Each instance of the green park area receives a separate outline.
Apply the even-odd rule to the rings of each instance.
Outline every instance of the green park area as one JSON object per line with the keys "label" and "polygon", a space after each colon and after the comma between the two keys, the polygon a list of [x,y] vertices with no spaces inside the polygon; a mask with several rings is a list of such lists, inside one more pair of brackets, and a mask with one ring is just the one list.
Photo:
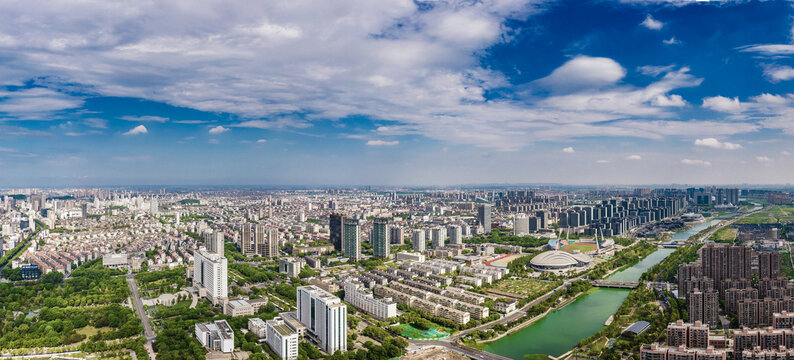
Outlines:
{"label": "green park area", "polygon": [[732,244],[734,241],[738,233],[738,229],[731,227],[724,227],[714,233],[710,238],[710,240],[720,243],[725,243]]}
{"label": "green park area", "polygon": [[444,339],[450,336],[451,330],[446,328],[440,327],[435,327],[422,330],[412,326],[408,324],[403,324],[395,326],[399,330],[401,335],[411,340],[437,340]]}
{"label": "green park area", "polygon": [[501,291],[533,298],[544,294],[559,285],[556,282],[544,281],[533,279],[505,279],[493,285],[493,289]]}
{"label": "green park area", "polygon": [[776,205],[750,215],[737,221],[738,224],[753,224],[776,223],[783,223],[791,221],[794,221],[794,207]]}

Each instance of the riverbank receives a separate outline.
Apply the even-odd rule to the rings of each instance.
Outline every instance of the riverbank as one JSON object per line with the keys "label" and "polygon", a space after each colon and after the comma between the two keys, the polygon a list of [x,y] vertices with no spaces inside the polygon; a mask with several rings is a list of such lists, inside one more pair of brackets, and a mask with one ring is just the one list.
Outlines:
{"label": "riverbank", "polygon": [[[530,322],[521,324],[516,328],[487,341],[483,341],[477,348],[499,355],[518,360],[523,360],[523,354],[547,354],[556,358],[574,348],[580,340],[587,339],[604,328],[604,323],[611,315],[615,314],[631,291],[624,289],[595,288],[580,294],[573,301],[567,302],[563,308],[556,311],[547,311],[532,318]],[[603,277],[617,277],[623,281],[636,281],[642,273],[669,255],[673,250],[659,249],[655,246],[648,244],[647,253],[642,252],[643,257],[624,265],[604,272]]]}

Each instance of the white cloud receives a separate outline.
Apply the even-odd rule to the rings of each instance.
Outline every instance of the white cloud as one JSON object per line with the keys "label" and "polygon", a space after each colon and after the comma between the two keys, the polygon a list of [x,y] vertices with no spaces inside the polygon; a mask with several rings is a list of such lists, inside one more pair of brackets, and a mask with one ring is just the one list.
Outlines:
{"label": "white cloud", "polygon": [[739,144],[727,142],[721,142],[715,138],[704,138],[702,139],[697,139],[693,142],[695,146],[708,147],[716,149],[733,150],[740,149],[743,147]]}
{"label": "white cloud", "polygon": [[753,52],[768,56],[785,55],[790,55],[794,54],[794,45],[788,44],[760,44],[756,45],[753,45],[741,47],[738,49],[743,52]]}
{"label": "white cloud", "polygon": [[645,19],[641,22],[641,25],[649,29],[654,30],[661,30],[664,25],[662,22],[655,19],[649,14],[648,14]]}
{"label": "white cloud", "polygon": [[215,127],[214,127],[209,130],[209,134],[215,135],[220,134],[221,134],[230,130],[231,129],[226,128],[222,126],[217,126]]}
{"label": "white cloud", "polygon": [[641,155],[635,154],[627,156],[626,155],[626,159],[631,160],[640,160],[642,159]]}
{"label": "white cloud", "polygon": [[599,159],[595,161],[597,162],[595,163],[602,164],[608,163],[612,162],[610,160],[602,159]]}
{"label": "white cloud", "polygon": [[794,68],[789,66],[779,65],[764,66],[764,74],[771,82],[775,82],[786,81],[794,79]]}
{"label": "white cloud", "polygon": [[537,81],[541,85],[557,91],[562,91],[574,89],[591,88],[597,88],[614,84],[622,79],[626,74],[626,70],[618,63],[610,58],[598,57],[592,57],[580,55],[568,61],[556,69],[548,76]]}
{"label": "white cloud", "polygon": [[711,162],[705,160],[695,159],[683,159],[682,158],[681,163],[688,165],[693,165],[704,166],[706,167],[711,166]]}
{"label": "white cloud", "polygon": [[255,142],[261,144],[263,143],[265,143],[268,141],[265,139],[259,139]]}
{"label": "white cloud", "polygon": [[679,45],[683,43],[681,41],[676,39],[674,36],[669,39],[663,40],[662,42],[666,45]]}
{"label": "white cloud", "polygon": [[785,156],[788,156],[792,154],[788,151],[781,151],[781,154]]}
{"label": "white cloud", "polygon": [[124,116],[120,117],[121,120],[137,122],[157,122],[161,123],[165,122],[169,119],[168,118],[159,116]]}
{"label": "white cloud", "polygon": [[143,125],[139,125],[124,133],[123,135],[132,135],[147,134],[148,132],[147,128]]}
{"label": "white cloud", "polygon": [[756,161],[763,163],[772,163],[774,160],[771,158],[767,156],[756,156]]}
{"label": "white cloud", "polygon": [[83,119],[83,121],[87,126],[100,129],[106,129],[107,127],[108,121],[104,119],[96,118],[85,118],[87,119]]}
{"label": "white cloud", "polygon": [[734,113],[738,112],[742,110],[742,105],[739,100],[738,97],[734,97],[733,99],[722,96],[715,96],[713,97],[709,97],[703,98],[703,107],[722,112],[727,112]]}
{"label": "white cloud", "polygon": [[368,146],[394,146],[399,144],[399,141],[395,141],[375,140],[370,140],[366,142],[367,147]]}
{"label": "white cloud", "polygon": [[13,118],[21,120],[52,120],[52,114],[64,110],[77,108],[83,105],[83,99],[49,89],[43,88],[31,88],[14,91],[4,91],[0,90],[0,114],[4,113]]}
{"label": "white cloud", "polygon": [[575,153],[575,149],[572,147],[566,147],[562,149],[562,152],[567,153]]}
{"label": "white cloud", "polygon": [[237,124],[231,125],[233,127],[255,128],[262,129],[273,129],[296,128],[306,128],[312,126],[308,122],[301,120],[296,120],[285,118],[281,118],[274,120],[270,121],[262,120],[251,120],[242,122]]}

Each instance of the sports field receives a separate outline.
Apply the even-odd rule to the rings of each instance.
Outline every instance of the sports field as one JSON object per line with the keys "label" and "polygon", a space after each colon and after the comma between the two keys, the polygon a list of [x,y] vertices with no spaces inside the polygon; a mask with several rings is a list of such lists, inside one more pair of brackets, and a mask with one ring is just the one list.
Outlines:
{"label": "sports field", "polygon": [[523,254],[511,254],[509,255],[503,256],[491,261],[487,262],[488,265],[495,267],[499,267],[503,268],[507,267],[508,264],[514,260],[524,256]]}
{"label": "sports field", "polygon": [[596,250],[596,244],[592,243],[570,243],[570,242],[564,245],[561,250],[567,252],[571,253],[578,249],[582,253],[592,252]]}
{"label": "sports field", "polygon": [[450,329],[440,327],[438,328],[433,328],[425,330],[421,330],[407,324],[402,324],[397,326],[401,331],[401,335],[411,340],[437,340],[444,339],[449,337],[451,333]]}

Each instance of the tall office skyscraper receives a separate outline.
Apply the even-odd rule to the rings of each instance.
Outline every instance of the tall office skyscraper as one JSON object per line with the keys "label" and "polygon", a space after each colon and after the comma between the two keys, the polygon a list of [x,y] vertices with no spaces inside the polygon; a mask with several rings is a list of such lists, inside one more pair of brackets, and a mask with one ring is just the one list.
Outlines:
{"label": "tall office skyscraper", "polygon": [[227,260],[224,256],[217,254],[208,252],[204,250],[200,250],[194,254],[194,264],[193,283],[200,289],[200,293],[206,290],[206,296],[215,304],[221,303],[228,295]]}
{"label": "tall office skyscraper", "polygon": [[478,208],[478,220],[480,224],[483,228],[485,233],[490,233],[491,229],[491,204],[481,204]]}
{"label": "tall office skyscraper", "polygon": [[412,246],[415,251],[424,252],[426,248],[426,234],[425,230],[417,229],[413,231]]}
{"label": "tall office skyscraper", "polygon": [[343,255],[349,258],[353,261],[359,261],[361,258],[361,249],[360,226],[359,220],[354,219],[344,219],[343,230]]}
{"label": "tall office skyscraper", "polygon": [[452,244],[463,244],[462,234],[462,230],[460,226],[458,225],[450,225],[447,229],[447,235],[449,239],[449,243]]}
{"label": "tall office skyscraper", "polygon": [[388,228],[389,218],[375,218],[373,222],[373,228],[370,240],[373,246],[374,257],[387,258],[390,256],[390,244],[389,237],[390,233]]}
{"label": "tall office skyscraper", "polygon": [[343,237],[345,216],[340,213],[333,213],[329,215],[329,240],[334,246],[337,251],[343,250],[342,244],[344,236]]}
{"label": "tall office skyscraper", "polygon": [[306,326],[307,330],[317,338],[323,351],[332,355],[335,351],[347,352],[347,306],[337,297],[318,287],[312,286],[302,286],[297,288],[297,317],[299,322]]}

